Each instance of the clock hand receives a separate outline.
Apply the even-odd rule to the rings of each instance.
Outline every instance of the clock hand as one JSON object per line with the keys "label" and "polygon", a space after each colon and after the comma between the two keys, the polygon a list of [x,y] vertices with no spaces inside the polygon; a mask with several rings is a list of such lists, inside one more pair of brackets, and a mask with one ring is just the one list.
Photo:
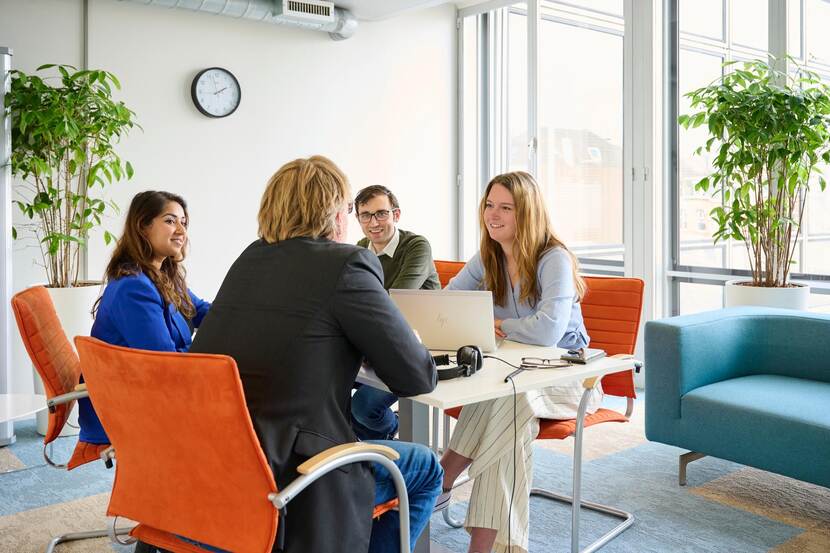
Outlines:
{"label": "clock hand", "polygon": [[218,90],[213,94],[216,95],[217,95],[222,92],[228,88],[227,86],[224,87]]}

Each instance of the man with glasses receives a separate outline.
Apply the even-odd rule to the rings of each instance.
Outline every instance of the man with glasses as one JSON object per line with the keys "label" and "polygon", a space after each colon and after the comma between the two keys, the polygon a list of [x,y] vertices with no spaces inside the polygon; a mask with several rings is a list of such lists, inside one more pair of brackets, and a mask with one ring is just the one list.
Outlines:
{"label": "man with glasses", "polygon": [[[362,189],[355,198],[356,214],[365,237],[358,242],[358,246],[367,248],[377,255],[384,272],[384,289],[440,289],[440,283],[432,257],[430,244],[425,237],[397,228],[396,224],[400,218],[400,210],[398,200],[388,188],[380,185],[374,185]],[[386,440],[394,437],[398,429],[398,416],[389,409],[398,399],[397,395],[367,386],[356,385],[357,389],[352,398],[352,424],[355,434],[362,440]]]}
{"label": "man with glasses", "polygon": [[384,285],[385,289],[440,289],[440,282],[432,257],[430,244],[425,237],[397,228],[401,213],[397,197],[387,188],[380,185],[374,185],[362,189],[355,198],[356,215],[366,238],[359,240],[358,245],[369,249],[377,255],[384,271]]}

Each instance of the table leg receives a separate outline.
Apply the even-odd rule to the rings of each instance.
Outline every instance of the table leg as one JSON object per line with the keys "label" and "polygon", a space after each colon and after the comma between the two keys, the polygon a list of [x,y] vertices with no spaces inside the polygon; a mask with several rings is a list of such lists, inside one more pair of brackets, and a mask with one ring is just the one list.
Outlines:
{"label": "table leg", "polygon": [[[415,443],[419,443],[429,447],[430,443],[429,428],[429,412],[430,410],[428,406],[405,398],[399,398],[399,438],[403,441],[407,441]],[[429,553],[430,549],[430,526],[428,522],[418,541],[414,550],[415,553]]]}

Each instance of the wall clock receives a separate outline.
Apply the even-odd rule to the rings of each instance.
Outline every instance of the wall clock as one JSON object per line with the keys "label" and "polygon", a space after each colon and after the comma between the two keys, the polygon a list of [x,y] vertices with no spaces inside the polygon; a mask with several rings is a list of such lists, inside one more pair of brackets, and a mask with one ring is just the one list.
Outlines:
{"label": "wall clock", "polygon": [[219,67],[213,67],[202,70],[194,77],[191,87],[191,97],[198,110],[207,117],[222,118],[232,114],[238,108],[241,98],[241,89],[238,81],[230,71]]}

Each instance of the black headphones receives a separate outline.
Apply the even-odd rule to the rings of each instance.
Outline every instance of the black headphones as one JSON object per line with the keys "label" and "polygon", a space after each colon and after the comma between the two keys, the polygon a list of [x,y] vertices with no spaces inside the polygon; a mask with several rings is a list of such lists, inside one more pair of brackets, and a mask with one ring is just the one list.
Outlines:
{"label": "black headphones", "polygon": [[[483,364],[483,355],[481,350],[478,346],[472,345],[466,345],[458,349],[456,355],[456,360],[457,366],[445,369],[438,369],[438,381],[471,376],[481,369]],[[449,365],[450,362],[448,353],[443,355],[433,356],[436,366]]]}

